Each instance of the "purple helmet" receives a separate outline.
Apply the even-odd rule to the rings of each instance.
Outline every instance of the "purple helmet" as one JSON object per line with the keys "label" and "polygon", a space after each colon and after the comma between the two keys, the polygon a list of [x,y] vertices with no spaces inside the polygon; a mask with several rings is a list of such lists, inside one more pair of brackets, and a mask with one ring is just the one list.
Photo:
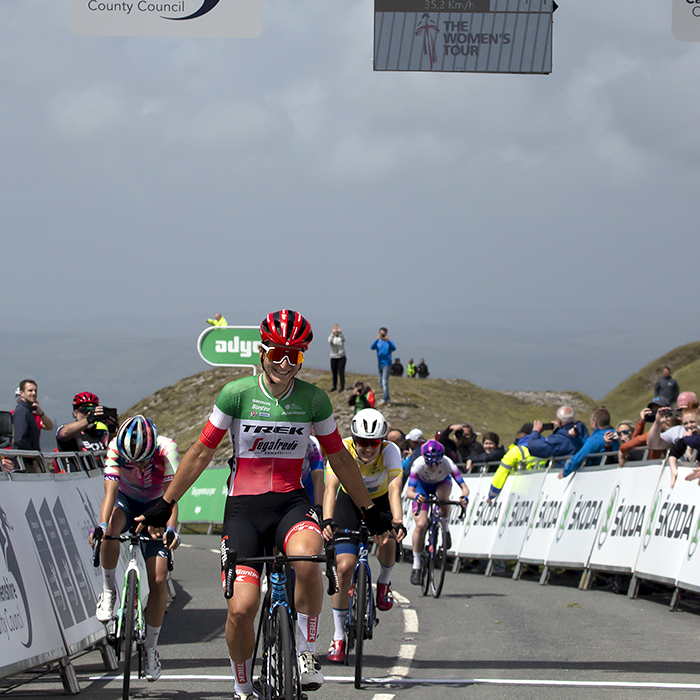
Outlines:
{"label": "purple helmet", "polygon": [[434,439],[431,439],[424,443],[421,448],[421,453],[427,466],[434,466],[440,464],[445,454],[443,445]]}

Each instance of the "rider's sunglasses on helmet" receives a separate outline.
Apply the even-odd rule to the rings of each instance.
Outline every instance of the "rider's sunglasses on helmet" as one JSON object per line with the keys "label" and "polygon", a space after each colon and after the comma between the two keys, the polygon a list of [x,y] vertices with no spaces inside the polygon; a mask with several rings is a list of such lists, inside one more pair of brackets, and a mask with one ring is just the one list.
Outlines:
{"label": "rider's sunglasses on helmet", "polygon": [[261,346],[265,352],[265,357],[273,363],[280,364],[286,358],[290,365],[297,365],[303,363],[304,354],[302,351],[296,348],[278,347],[268,347],[261,343]]}
{"label": "rider's sunglasses on helmet", "polygon": [[357,437],[353,437],[353,440],[356,446],[361,447],[369,447],[375,449],[380,446],[383,441],[381,438],[374,439]]}

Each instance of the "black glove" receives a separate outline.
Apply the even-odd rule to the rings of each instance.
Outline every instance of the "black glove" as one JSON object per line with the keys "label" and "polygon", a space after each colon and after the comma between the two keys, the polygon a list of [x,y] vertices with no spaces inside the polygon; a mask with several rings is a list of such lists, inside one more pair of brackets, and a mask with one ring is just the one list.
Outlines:
{"label": "black glove", "polygon": [[318,517],[319,522],[323,521],[323,506],[321,505],[315,505],[314,507],[314,511],[315,511]]}
{"label": "black glove", "polygon": [[161,527],[165,527],[169,520],[176,501],[170,502],[161,497],[154,505],[143,513],[144,523],[146,526]]}
{"label": "black glove", "polygon": [[333,530],[335,530],[335,524],[334,519],[330,518],[328,519],[322,520],[321,524],[321,528],[323,531],[326,527],[330,527]]}
{"label": "black glove", "polygon": [[394,529],[398,537],[403,531],[404,537],[407,535],[407,530],[403,524],[401,523],[397,523],[399,524],[394,525]]}
{"label": "black glove", "polygon": [[104,531],[100,525],[96,525],[94,529],[92,535],[93,533],[93,541],[95,542],[102,539],[104,535]]}
{"label": "black glove", "polygon": [[375,505],[369,508],[362,508],[361,511],[363,519],[371,535],[380,535],[388,531],[392,530],[393,526],[392,521],[392,516],[379,510]]}

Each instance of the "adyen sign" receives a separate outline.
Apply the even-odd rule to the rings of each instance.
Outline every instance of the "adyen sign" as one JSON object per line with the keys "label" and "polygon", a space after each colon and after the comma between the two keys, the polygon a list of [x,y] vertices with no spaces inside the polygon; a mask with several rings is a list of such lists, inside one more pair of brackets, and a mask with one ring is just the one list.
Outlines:
{"label": "adyen sign", "polygon": [[209,364],[216,366],[253,366],[259,364],[259,345],[261,340],[258,326],[235,327],[228,326],[226,327],[214,327],[206,329],[200,334],[197,344],[198,351],[203,360]]}
{"label": "adyen sign", "polygon": [[129,0],[122,2],[111,0],[69,0],[69,28],[76,35],[107,36],[185,37],[252,38],[259,36],[263,28],[263,0]]}

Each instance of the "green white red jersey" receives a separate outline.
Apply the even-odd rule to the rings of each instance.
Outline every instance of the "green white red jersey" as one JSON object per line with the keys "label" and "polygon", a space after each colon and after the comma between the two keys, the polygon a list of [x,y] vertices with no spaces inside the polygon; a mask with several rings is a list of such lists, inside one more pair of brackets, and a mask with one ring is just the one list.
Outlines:
{"label": "green white red jersey", "polygon": [[263,374],[232,381],[222,389],[206,425],[199,439],[208,448],[215,449],[227,431],[233,447],[229,485],[229,496],[254,495],[272,492],[281,493],[293,491],[302,488],[302,468],[312,427],[326,454],[334,454],[342,449],[342,442],[336,426],[330,399],[324,391],[313,385],[295,378],[286,394],[277,400],[265,387]]}

